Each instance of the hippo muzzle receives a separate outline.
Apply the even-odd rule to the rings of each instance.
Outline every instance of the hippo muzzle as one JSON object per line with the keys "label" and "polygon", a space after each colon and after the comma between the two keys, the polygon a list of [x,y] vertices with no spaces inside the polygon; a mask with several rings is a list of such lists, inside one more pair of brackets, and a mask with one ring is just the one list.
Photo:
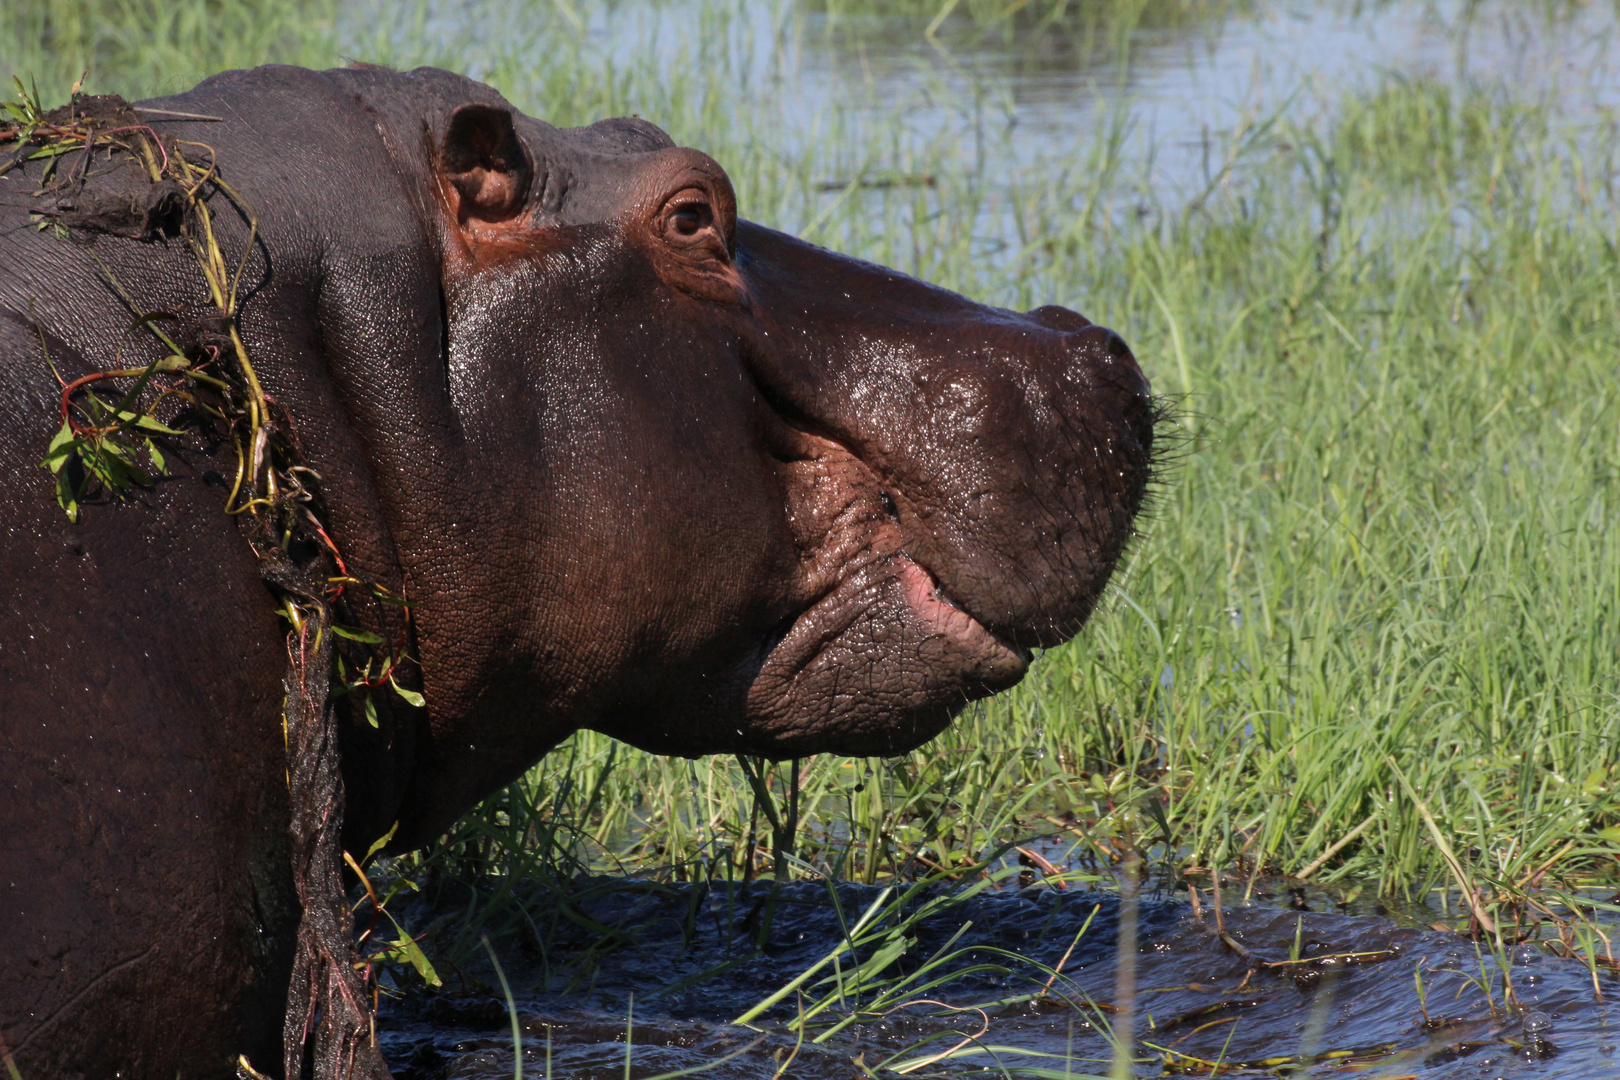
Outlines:
{"label": "hippo muzzle", "polygon": [[887,754],[907,750],[937,733],[966,703],[1015,684],[1027,670],[1032,650],[1073,637],[1093,608],[1127,542],[1150,475],[1155,415],[1147,381],[1120,337],[1068,310],[1046,306],[1026,315],[984,306],[885,269],[828,253],[769,230],[743,224],[740,261],[762,329],[748,354],[751,372],[800,447],[783,466],[796,543],[805,551],[805,605],[770,650],[748,694],[751,748],[776,756],[831,749],[850,754]]}

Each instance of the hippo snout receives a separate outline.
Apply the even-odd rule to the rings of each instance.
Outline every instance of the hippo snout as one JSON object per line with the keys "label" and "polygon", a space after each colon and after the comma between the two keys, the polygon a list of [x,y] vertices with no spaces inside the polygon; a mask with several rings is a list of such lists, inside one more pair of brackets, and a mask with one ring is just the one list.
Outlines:
{"label": "hippo snout", "polygon": [[936,733],[967,702],[1009,686],[1026,673],[1032,650],[1072,638],[1091,613],[1129,542],[1152,470],[1155,410],[1148,381],[1122,338],[1071,310],[1051,305],[1023,313],[988,307],[886,270],[840,257],[747,225],[739,258],[765,325],[749,353],[765,400],[815,447],[794,452],[784,471],[796,548],[809,554],[808,603],[764,662],[748,698],[760,749],[770,753],[823,749],[867,753],[903,751]]}
{"label": "hippo snout", "polygon": [[1050,647],[1072,637],[1092,611],[1127,544],[1150,476],[1155,421],[1150,385],[1120,336],[1065,309],[1048,307],[1008,322],[992,321],[980,332],[988,339],[980,350],[932,364],[916,419],[921,435],[910,454],[895,457],[908,498],[900,499],[907,551],[929,568],[954,599],[996,636],[1014,647]]}
{"label": "hippo snout", "polygon": [[1119,335],[1106,327],[1089,324],[1074,335],[1075,349],[1067,359],[1069,382],[1080,384],[1071,393],[1070,409],[1083,414],[1088,405],[1106,419],[1112,416],[1146,458],[1151,458],[1157,414],[1150,383],[1129,347]]}

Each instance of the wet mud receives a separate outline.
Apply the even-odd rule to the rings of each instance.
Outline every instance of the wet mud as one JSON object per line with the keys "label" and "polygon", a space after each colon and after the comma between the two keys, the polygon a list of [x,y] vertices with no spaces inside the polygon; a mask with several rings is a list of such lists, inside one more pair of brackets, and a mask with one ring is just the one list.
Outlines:
{"label": "wet mud", "polygon": [[[507,945],[498,955],[516,998],[526,1076],[614,1080],[706,1067],[705,1077],[849,1080],[862,1074],[915,1076],[1107,1074],[1112,1051],[1105,1028],[1122,1020],[1116,998],[1121,902],[1113,895],[1042,887],[987,894],[949,905],[823,969],[746,1028],[729,1023],[837,949],[845,930],[882,895],[877,888],[841,884],[835,902],[824,884],[784,886],[773,903],[768,885],[699,888],[623,882],[577,908],[569,940]],[[1161,894],[1144,896],[1138,906],[1134,1017],[1139,1076],[1220,1074],[1453,1078],[1517,1077],[1580,1078],[1620,1075],[1620,979],[1527,943],[1495,952],[1460,935],[1401,925],[1393,918],[1256,904],[1223,908],[1224,941],[1211,908]],[[378,1035],[399,1080],[505,1078],[514,1075],[512,1022],[492,965],[485,959],[447,974],[444,992],[415,992],[384,1006]],[[902,935],[908,944],[884,967],[883,980],[916,976],[860,1020],[826,1037],[831,1025],[873,1003],[876,985],[857,998],[828,1001],[834,967],[846,973]],[[797,1014],[825,1003],[801,1040],[792,1028]]]}

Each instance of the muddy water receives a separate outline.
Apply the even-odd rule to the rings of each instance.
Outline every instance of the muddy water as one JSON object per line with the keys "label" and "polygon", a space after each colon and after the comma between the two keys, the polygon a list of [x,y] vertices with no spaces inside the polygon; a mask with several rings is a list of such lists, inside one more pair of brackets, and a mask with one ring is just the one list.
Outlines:
{"label": "muddy water", "polygon": [[[1212,910],[1160,895],[1140,901],[1135,1000],[1140,1077],[1196,1070],[1198,1059],[1260,1076],[1288,1064],[1301,1076],[1341,1075],[1348,1066],[1369,1077],[1482,1078],[1513,1076],[1584,1078],[1620,1075],[1620,978],[1599,974],[1600,1001],[1588,968],[1524,944],[1498,958],[1459,935],[1398,925],[1393,919],[1262,905],[1226,907],[1223,926],[1237,948],[1220,940]],[[644,1078],[704,1065],[715,1078],[769,1077],[795,1048],[793,996],[746,1029],[727,1023],[819,961],[843,941],[838,910],[851,922],[880,895],[876,888],[841,884],[836,907],[824,885],[799,883],[782,890],[763,947],[755,949],[769,901],[769,887],[693,888],[625,884],[576,912],[623,935],[624,944],[545,984],[545,960],[553,973],[569,968],[605,939],[600,930],[584,931],[547,955],[512,947],[501,959],[517,996],[527,1076],[562,1078]],[[895,995],[897,1009],[813,1043],[828,1025],[814,1026],[783,1075],[806,1080],[849,1080],[853,1061],[900,1068],[960,1046],[950,1059],[889,1075],[956,1076],[1042,1069],[1055,1076],[1108,1073],[1109,1048],[1098,1017],[1115,1022],[1120,906],[1114,895],[1031,887],[972,898],[919,923],[884,975],[902,977],[948,945],[961,952],[943,971],[966,972],[942,984]],[[382,1039],[400,1080],[512,1077],[513,1039],[505,1001],[496,993],[417,995],[383,1013]],[[460,973],[466,987],[497,985],[486,960]],[[670,992],[659,991],[730,961],[731,969]],[[851,1000],[831,1007],[816,1020],[833,1021],[866,1003]],[[1063,971],[1046,996],[1030,999],[1059,964]],[[805,1009],[828,991],[807,983]]]}

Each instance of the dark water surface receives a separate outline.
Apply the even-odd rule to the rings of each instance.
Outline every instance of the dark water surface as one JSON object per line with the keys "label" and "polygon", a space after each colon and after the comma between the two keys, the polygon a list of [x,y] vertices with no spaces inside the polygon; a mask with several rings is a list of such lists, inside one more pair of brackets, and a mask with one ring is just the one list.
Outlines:
{"label": "dark water surface", "polygon": [[[1517,1076],[1584,1078],[1620,1075],[1620,978],[1600,972],[1601,1001],[1588,968],[1528,944],[1508,948],[1501,957],[1457,934],[1399,925],[1394,919],[1259,905],[1226,907],[1225,927],[1242,952],[1219,940],[1212,910],[1160,895],[1140,901],[1135,1034],[1142,1077],[1175,1072],[1177,1054],[1260,1076],[1292,1063],[1295,1075],[1450,1078]],[[645,1078],[704,1065],[710,1077],[770,1077],[799,1041],[789,1028],[799,1007],[791,995],[748,1029],[727,1023],[811,967],[843,940],[838,911],[851,923],[882,894],[875,886],[840,885],[836,908],[822,883],[797,883],[783,888],[764,948],[753,956],[770,886],[708,887],[625,884],[576,913],[627,934],[626,943],[585,963],[569,989],[562,974],[603,938],[583,928],[563,950],[507,949],[502,965],[517,994],[527,1076],[549,1075],[560,1078]],[[958,954],[948,970],[997,966],[895,996],[887,1016],[850,1026],[818,1045],[809,1040],[868,1002],[847,1001],[821,1014],[783,1075],[810,1080],[848,1080],[855,1059],[870,1067],[885,1061],[913,1076],[999,1075],[998,1062],[1016,1075],[1106,1074],[1111,1051],[1098,1018],[1115,1019],[1120,902],[1113,894],[1039,887],[973,896],[917,924],[886,974],[910,972],[947,945]],[[513,1042],[508,1011],[500,993],[419,995],[383,1012],[384,1046],[401,1080],[513,1076]],[[658,991],[729,961],[737,967],[670,993]],[[487,961],[461,973],[468,985],[497,983]],[[804,1009],[829,993],[813,979],[804,984]],[[1049,995],[1031,999],[1049,977],[1062,963]],[[979,1052],[959,1043],[968,1034],[980,1035]],[[957,1046],[949,1061],[917,1064]],[[548,958],[552,991],[539,993]],[[1010,951],[1045,968],[1008,959]]]}

